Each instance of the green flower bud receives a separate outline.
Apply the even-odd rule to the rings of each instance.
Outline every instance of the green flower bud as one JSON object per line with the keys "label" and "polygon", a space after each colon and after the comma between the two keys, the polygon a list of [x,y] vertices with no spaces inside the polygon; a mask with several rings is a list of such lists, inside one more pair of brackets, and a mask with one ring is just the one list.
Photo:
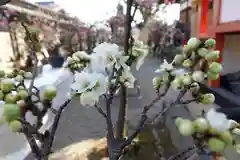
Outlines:
{"label": "green flower bud", "polygon": [[223,152],[226,146],[226,144],[221,140],[217,138],[210,138],[208,141],[208,145],[210,149],[214,152],[218,152],[219,153]]}
{"label": "green flower bud", "polygon": [[227,145],[232,145],[233,143],[233,139],[232,134],[228,131],[223,131],[225,132],[221,132],[219,136],[220,139],[224,141]]}
{"label": "green flower bud", "polygon": [[185,75],[181,77],[182,79],[182,84],[188,86],[186,85],[190,85],[192,83],[192,79],[190,75],[186,74],[188,75]]}
{"label": "green flower bud", "polygon": [[179,126],[178,129],[181,135],[184,136],[192,136],[195,132],[195,128],[193,123],[189,120],[183,120]]}
{"label": "green flower bud", "polygon": [[210,127],[208,131],[209,134],[214,135],[219,135],[219,131],[214,128]]}
{"label": "green flower bud", "polygon": [[22,127],[22,125],[20,121],[16,120],[12,121],[11,121],[8,126],[11,131],[15,133],[20,131]]}
{"label": "green flower bud", "polygon": [[22,86],[20,86],[17,88],[17,92],[19,92],[20,90],[24,90],[26,89]]}
{"label": "green flower bud", "polygon": [[159,89],[161,86],[161,78],[159,77],[154,77],[152,81],[154,88]]}
{"label": "green flower bud", "polygon": [[205,94],[200,97],[200,103],[205,104],[210,104],[214,103],[215,99],[215,96],[213,94],[209,93]]}
{"label": "green flower bud", "polygon": [[201,42],[198,38],[190,38],[187,43],[188,46],[192,49],[196,49],[200,46]]}
{"label": "green flower bud", "polygon": [[198,71],[194,71],[192,75],[192,79],[197,82],[203,82],[205,78],[205,73],[199,70]]}
{"label": "green flower bud", "polygon": [[209,61],[214,61],[218,60],[220,52],[217,50],[213,51],[210,51],[205,57],[206,60]]}
{"label": "green flower bud", "polygon": [[193,61],[189,59],[185,59],[187,60],[184,60],[182,64],[184,66],[182,67],[189,68],[193,66]]}
{"label": "green flower bud", "polygon": [[20,75],[24,76],[25,72],[26,71],[20,70],[19,72],[19,76]]}
{"label": "green flower bud", "polygon": [[21,75],[17,75],[15,78],[16,81],[18,82],[22,82],[24,79],[25,78]]}
{"label": "green flower bud", "polygon": [[18,119],[20,115],[20,107],[16,104],[4,104],[3,108],[4,107],[3,115],[5,118],[6,122],[10,122]]}
{"label": "green flower bud", "polygon": [[175,120],[175,124],[178,128],[184,120],[182,117],[177,117]]}
{"label": "green flower bud", "polygon": [[240,124],[239,123],[235,121],[230,119],[229,122],[229,127],[230,129],[235,128],[240,126]]}
{"label": "green flower bud", "polygon": [[209,39],[205,41],[205,46],[208,48],[214,48],[214,47],[216,43],[217,42],[213,39]]}
{"label": "green flower bud", "polygon": [[194,93],[198,92],[200,89],[200,87],[198,83],[194,82],[195,83],[192,83],[190,87],[190,91]]}
{"label": "green flower bud", "polygon": [[184,60],[184,56],[182,55],[176,55],[174,58],[174,62],[177,64],[181,64]]}
{"label": "green flower bud", "polygon": [[17,99],[17,95],[11,94],[13,93],[8,93],[5,97],[4,101],[9,104],[12,104],[16,103]]}
{"label": "green flower bud", "polygon": [[31,72],[25,72],[24,74],[24,78],[29,79],[31,79],[33,76]]}
{"label": "green flower bud", "polygon": [[221,64],[216,62],[212,62],[209,66],[209,71],[212,72],[218,73],[221,72],[222,68],[223,68]]}
{"label": "green flower bud", "polygon": [[200,48],[200,50],[199,48],[197,52],[199,56],[204,57],[208,54],[209,51],[205,48]]}
{"label": "green flower bud", "polygon": [[0,78],[3,78],[5,75],[5,71],[1,70],[0,71]]}
{"label": "green flower bud", "polygon": [[18,99],[23,100],[26,98],[27,98],[28,94],[29,93],[25,90],[20,90],[17,94]]}
{"label": "green flower bud", "polygon": [[1,82],[1,88],[4,93],[8,93],[9,92],[14,88],[14,84],[13,80],[6,78],[7,79],[3,79]]}
{"label": "green flower bud", "polygon": [[208,71],[207,74],[207,79],[210,80],[215,80],[219,79],[219,73],[213,72]]}
{"label": "green flower bud", "polygon": [[49,86],[45,88],[44,91],[43,96],[44,94],[44,98],[51,101],[52,100],[56,97],[57,91],[55,86]]}
{"label": "green flower bud", "polygon": [[9,74],[8,72],[6,76],[8,77],[6,78],[14,78],[14,74],[11,72]]}
{"label": "green flower bud", "polygon": [[176,77],[172,82],[171,84],[172,88],[176,90],[179,89],[183,86],[181,77]]}
{"label": "green flower bud", "polygon": [[208,120],[204,118],[197,118],[194,122],[195,127],[197,132],[202,133],[204,133],[208,131],[210,127]]}
{"label": "green flower bud", "polygon": [[78,56],[74,55],[72,57],[72,61],[79,62],[80,60]]}
{"label": "green flower bud", "polygon": [[240,136],[240,129],[239,128],[235,128],[230,132],[234,135]]}

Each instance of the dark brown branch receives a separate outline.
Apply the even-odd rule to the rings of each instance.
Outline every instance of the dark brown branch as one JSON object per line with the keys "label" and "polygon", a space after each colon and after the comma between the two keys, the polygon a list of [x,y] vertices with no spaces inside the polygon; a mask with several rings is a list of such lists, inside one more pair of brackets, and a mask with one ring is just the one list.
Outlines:
{"label": "dark brown branch", "polygon": [[100,106],[95,105],[94,106],[98,111],[104,118],[107,118],[107,114],[101,109],[103,108],[98,107]]}
{"label": "dark brown branch", "polygon": [[25,133],[25,135],[30,146],[32,152],[35,156],[37,159],[37,160],[41,160],[41,156],[42,158],[40,148],[38,146],[35,139],[32,134],[28,132],[28,128],[24,127],[23,128],[23,133]]}
{"label": "dark brown branch", "polygon": [[[116,139],[121,140],[123,137],[123,133],[125,122],[126,110],[127,98],[126,100],[127,95],[127,91],[125,86],[123,85],[121,85],[120,92],[120,105],[118,117],[116,127]],[[129,55],[128,54],[130,48],[130,45],[129,40],[131,36],[131,32],[132,28],[131,26],[132,22],[131,10],[133,5],[133,0],[128,0],[127,3],[126,19],[125,24],[126,22],[125,27],[124,31],[125,31],[124,47],[124,51],[125,55]]]}
{"label": "dark brown branch", "polygon": [[163,93],[158,95],[150,104],[144,106],[144,108],[141,114],[141,116],[139,124],[136,130],[133,134],[129,136],[127,140],[126,140],[124,144],[123,142],[122,148],[124,148],[129,145],[130,145],[133,140],[143,128],[144,125],[148,118],[147,115],[147,113],[154,105],[156,103],[163,97],[166,95],[170,87],[170,84],[172,83],[169,82],[166,87],[164,92]]}
{"label": "dark brown branch", "polygon": [[47,140],[46,139],[47,143],[44,143],[43,150],[43,156],[47,159],[48,156],[51,152],[51,150],[53,143],[55,135],[59,122],[61,115],[64,109],[67,107],[71,100],[67,100],[59,109],[58,112],[55,117],[54,120],[51,130],[50,130],[48,139]]}
{"label": "dark brown branch", "polygon": [[19,120],[22,124],[24,126],[25,130],[23,128],[23,131],[26,135],[25,131],[26,132],[29,132],[27,134],[36,135],[36,138],[41,141],[42,140],[44,139],[44,135],[39,132],[36,127],[32,126],[30,123],[25,120],[20,118]]}

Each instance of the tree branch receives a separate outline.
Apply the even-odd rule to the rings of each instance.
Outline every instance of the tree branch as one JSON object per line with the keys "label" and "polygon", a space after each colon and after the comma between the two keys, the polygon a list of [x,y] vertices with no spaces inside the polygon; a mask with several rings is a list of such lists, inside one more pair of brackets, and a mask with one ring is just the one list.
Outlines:
{"label": "tree branch", "polygon": [[100,106],[95,105],[94,106],[98,111],[104,118],[107,118],[107,114],[101,109],[103,108],[98,107]]}
{"label": "tree branch", "polygon": [[150,104],[144,106],[144,108],[141,114],[141,116],[140,121],[136,130],[128,137],[124,143],[123,142],[122,148],[124,148],[132,143],[133,140],[143,128],[144,125],[148,118],[147,115],[147,113],[154,105],[156,103],[163,97],[166,95],[170,87],[170,84],[172,83],[168,83],[166,87],[164,92],[163,93],[158,95]]}
{"label": "tree branch", "polygon": [[[68,105],[71,101],[72,100],[68,100],[59,108],[58,112],[55,117],[54,120],[53,124],[48,136],[47,136],[48,138],[46,139],[46,143],[44,143],[43,149],[42,154],[43,152],[43,157],[47,158],[48,156],[51,152],[51,150],[53,143],[55,135],[59,122],[61,115],[63,111]],[[45,133],[47,133],[46,131]]]}

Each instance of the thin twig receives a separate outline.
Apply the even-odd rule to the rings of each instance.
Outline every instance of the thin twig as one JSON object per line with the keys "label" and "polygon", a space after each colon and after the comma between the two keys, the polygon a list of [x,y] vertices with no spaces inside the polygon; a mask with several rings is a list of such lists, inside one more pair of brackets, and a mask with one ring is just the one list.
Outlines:
{"label": "thin twig", "polygon": [[35,139],[32,134],[28,132],[28,128],[27,128],[23,126],[23,133],[25,133],[25,135],[30,146],[32,153],[36,155],[34,156],[38,159],[36,160],[41,160],[42,155],[40,149],[37,144]]}
{"label": "thin twig", "polygon": [[131,17],[131,23],[134,19],[135,15],[138,8],[138,4],[136,2],[135,7],[133,13]]}
{"label": "thin twig", "polygon": [[26,129],[27,130],[23,130],[26,135],[25,131],[32,135],[36,135],[37,139],[39,140],[43,140],[44,136],[44,135],[40,133],[37,129],[28,122],[25,120],[21,118],[19,120]]}
{"label": "thin twig", "polygon": [[55,117],[54,120],[51,130],[50,130],[48,139],[45,141],[47,141],[45,145],[44,143],[45,146],[43,146],[43,155],[46,159],[48,156],[51,152],[51,150],[53,143],[55,135],[59,122],[61,115],[63,111],[68,105],[71,101],[72,100],[68,100],[59,108],[58,112]]}
{"label": "thin twig", "polygon": [[98,111],[104,118],[107,118],[107,114],[101,109],[103,108],[98,107],[100,106],[95,105],[94,106]]}
{"label": "thin twig", "polygon": [[124,148],[129,145],[130,145],[133,140],[143,128],[144,125],[148,118],[147,115],[147,113],[154,105],[156,103],[163,97],[166,95],[170,87],[170,82],[169,83],[166,87],[164,92],[163,93],[158,95],[150,104],[144,106],[144,108],[142,112],[139,124],[137,128],[126,140],[122,145],[122,148]]}

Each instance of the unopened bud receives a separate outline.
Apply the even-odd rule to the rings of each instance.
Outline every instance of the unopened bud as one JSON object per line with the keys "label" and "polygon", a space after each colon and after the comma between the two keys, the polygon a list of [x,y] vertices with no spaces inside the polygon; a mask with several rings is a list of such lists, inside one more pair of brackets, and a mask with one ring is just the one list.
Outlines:
{"label": "unopened bud", "polygon": [[205,41],[205,46],[208,48],[214,48],[214,47],[216,43],[217,42],[213,39],[209,39]]}
{"label": "unopened bud", "polygon": [[212,62],[209,66],[209,71],[212,72],[218,73],[221,72],[222,68],[223,68],[221,64],[216,62]]}
{"label": "unopened bud", "polygon": [[205,94],[200,97],[200,103],[205,104],[210,104],[214,103],[215,99],[215,96],[213,94],[209,93]]}
{"label": "unopened bud", "polygon": [[182,55],[176,55],[174,58],[174,62],[177,64],[181,64],[184,60],[184,56]]}
{"label": "unopened bud", "polygon": [[161,86],[161,78],[159,77],[154,77],[152,81],[154,88],[159,89]]}
{"label": "unopened bud", "polygon": [[210,51],[205,57],[206,60],[211,61],[216,61],[219,57],[220,52],[217,50],[213,51]]}
{"label": "unopened bud", "polygon": [[205,48],[200,48],[197,52],[199,56],[204,57],[208,54],[208,50]]}
{"label": "unopened bud", "polygon": [[205,78],[205,76],[204,72],[203,72],[199,70],[198,71],[194,71],[192,75],[192,79],[197,82],[203,82]]}
{"label": "unopened bud", "polygon": [[184,66],[182,67],[188,68],[192,67],[193,63],[192,60],[188,59],[184,60],[182,64]]}
{"label": "unopened bud", "polygon": [[200,46],[201,42],[198,38],[190,38],[187,43],[188,46],[192,49],[196,49]]}

